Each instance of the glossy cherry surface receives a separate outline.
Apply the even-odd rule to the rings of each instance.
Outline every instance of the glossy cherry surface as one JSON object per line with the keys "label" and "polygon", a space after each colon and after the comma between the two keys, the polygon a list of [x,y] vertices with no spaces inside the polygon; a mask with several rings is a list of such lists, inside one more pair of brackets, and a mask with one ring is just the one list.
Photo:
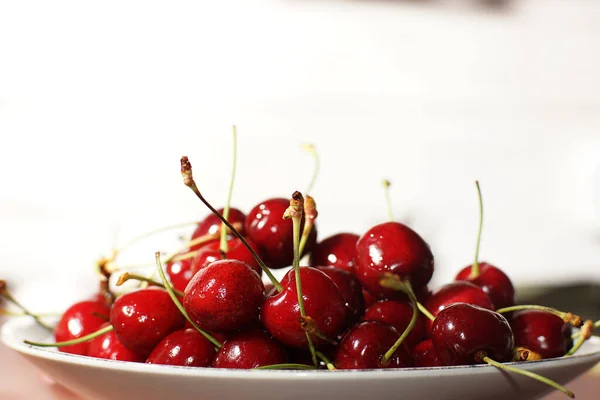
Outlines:
{"label": "glossy cherry surface", "polygon": [[184,291],[194,274],[192,270],[192,259],[188,258],[183,260],[173,261],[166,264],[166,271],[172,285],[176,289],[180,291]]}
{"label": "glossy cherry surface", "polygon": [[[300,267],[300,273],[302,284],[302,290],[306,314],[313,319],[320,333],[330,339],[335,339],[344,327],[346,319],[346,308],[344,299],[335,283],[324,273],[312,267]],[[279,341],[289,346],[304,348],[308,347],[305,333],[300,324],[299,320],[301,316],[298,303],[298,295],[294,271],[290,270],[281,281],[284,290],[280,293],[275,293],[264,302],[261,313],[261,319],[266,329]],[[325,340],[312,336],[315,346],[325,345]]]}
{"label": "glossy cherry surface", "polygon": [[360,320],[365,311],[365,303],[363,295],[362,287],[357,277],[353,274],[337,267],[329,266],[325,267],[316,267],[324,273],[335,283],[343,297],[347,308],[347,321],[346,326],[349,327],[353,325]]}
{"label": "glossy cherry surface", "polygon": [[401,345],[391,358],[387,365],[382,365],[382,359],[384,355],[394,344],[401,335],[390,325],[377,321],[367,321],[359,324],[348,331],[339,344],[334,359],[334,364],[337,369],[363,369],[386,368],[399,368],[412,366],[412,362],[410,354],[405,345]]}
{"label": "glossy cherry surface", "polygon": [[[222,223],[220,219],[215,214],[209,214],[200,222],[192,235],[192,240],[202,236],[210,234],[216,234],[220,231]],[[241,227],[237,229],[240,234],[244,235],[244,227],[246,216],[243,212],[236,208],[231,207],[229,211],[228,222],[235,226],[237,225]],[[223,208],[216,210],[222,215],[224,210]],[[194,250],[202,246],[197,246],[198,247],[191,250]]]}
{"label": "glossy cherry surface", "polygon": [[433,347],[433,343],[431,339],[426,339],[416,345],[413,349],[411,353],[415,368],[416,367],[430,367],[443,366],[443,363],[440,361],[435,352],[435,348]]}
{"label": "glossy cherry surface", "polygon": [[184,329],[173,332],[167,336],[156,346],[148,357],[145,363],[153,364],[200,367],[208,367],[212,361],[216,353],[215,346],[200,333],[194,329]]}
{"label": "glossy cherry surface", "polygon": [[539,354],[544,358],[551,358],[560,357],[566,354],[573,345],[571,325],[564,323],[561,318],[553,314],[539,310],[525,310],[514,313],[511,323],[515,339],[515,345],[524,347]]}
{"label": "glossy cherry surface", "polygon": [[[246,233],[262,252],[263,260],[269,268],[282,268],[291,265],[293,260],[293,224],[291,219],[284,220],[282,217],[285,211],[290,205],[290,200],[283,198],[274,198],[262,202],[254,207],[248,214],[245,225]],[[309,252],[313,249],[316,242],[317,230],[316,223],[312,228],[305,249],[305,253]]]}
{"label": "glossy cherry surface", "polygon": [[235,260],[219,260],[198,271],[188,285],[184,293],[183,305],[192,320],[202,328],[210,331],[221,332],[229,332],[244,328],[254,323],[258,320],[259,311],[265,297],[264,286],[260,277],[253,269],[243,262]]}
{"label": "glossy cherry surface", "polygon": [[508,321],[499,313],[467,303],[455,303],[441,310],[433,322],[432,339],[436,354],[444,365],[469,365],[483,362],[482,357],[487,356],[496,361],[501,362],[510,361],[514,344],[514,337]]}
{"label": "glossy cherry surface", "polygon": [[127,348],[139,354],[147,356],[161,340],[173,331],[183,328],[184,324],[184,318],[171,299],[166,290],[158,287],[150,287],[124,294],[116,299],[111,309],[110,320],[119,341]]}
{"label": "glossy cherry surface", "polygon": [[[220,240],[215,240],[208,243],[200,249],[192,261],[191,270],[194,273],[212,263],[223,259],[220,249]],[[229,259],[241,261],[245,263],[253,269],[260,275],[262,275],[262,269],[246,246],[237,238],[231,238],[227,241],[228,245],[228,250],[226,254],[226,259]],[[262,258],[260,251],[254,243],[250,239],[246,239],[247,243],[256,251],[258,255]]]}
{"label": "glossy cherry surface", "polygon": [[471,277],[472,265],[467,266],[458,273],[455,280],[460,281],[468,281],[482,288],[485,293],[490,297],[496,309],[512,306],[515,304],[515,291],[511,281],[505,273],[496,267],[486,262],[479,262],[480,274],[476,277]]}
{"label": "glossy cherry surface", "polygon": [[310,256],[309,265],[314,266],[331,266],[342,269],[354,274],[354,260],[356,253],[356,242],[360,239],[358,235],[351,233],[338,233],[323,240],[316,244]]}
{"label": "glossy cherry surface", "polygon": [[[87,355],[91,357],[112,360],[134,362],[144,362],[145,357],[130,350],[124,346],[118,339],[114,331],[114,330],[97,337],[90,341]],[[111,325],[107,322],[102,325],[99,329]]]}
{"label": "glossy cherry surface", "polygon": [[434,270],[434,257],[428,245],[417,233],[407,226],[397,222],[386,222],[373,227],[360,237],[356,245],[355,272],[364,288],[377,297],[395,296],[395,291],[381,287],[379,283],[383,273],[393,273],[404,279],[409,278],[416,293],[429,282]]}
{"label": "glossy cherry surface", "polygon": [[[412,305],[410,303],[391,300],[383,300],[372,305],[364,312],[363,321],[378,321],[386,323],[392,326],[401,334],[403,333],[410,323],[413,313]],[[420,314],[419,315],[413,328],[405,340],[407,347],[411,348],[421,341],[425,334],[425,323],[424,316]]]}
{"label": "glossy cherry surface", "polygon": [[[108,318],[110,311],[109,307],[103,300],[99,299],[83,301],[74,304],[65,311],[55,328],[54,335],[57,342],[72,340],[92,333],[98,330],[105,321],[101,316]],[[86,342],[70,346],[59,347],[59,351],[72,354],[87,355],[90,342]]]}
{"label": "glossy cherry surface", "polygon": [[252,330],[236,334],[226,341],[218,352],[211,366],[217,368],[249,369],[269,365],[287,363],[288,357],[285,348],[266,332],[262,330]]}

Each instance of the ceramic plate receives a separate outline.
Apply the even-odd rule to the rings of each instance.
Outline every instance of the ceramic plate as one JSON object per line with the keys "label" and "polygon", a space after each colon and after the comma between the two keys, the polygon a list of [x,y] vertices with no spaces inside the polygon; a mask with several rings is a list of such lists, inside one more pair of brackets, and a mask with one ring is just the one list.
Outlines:
{"label": "ceramic plate", "polygon": [[[522,376],[503,372],[487,365],[362,371],[301,371],[231,370],[150,365],[97,359],[60,353],[53,349],[36,348],[24,344],[22,340],[52,341],[52,337],[32,321],[26,318],[8,320],[3,326],[1,336],[4,343],[21,354],[45,373],[85,399],[129,400],[134,399],[152,400],[177,399],[225,400],[230,399],[272,399],[303,400],[320,398],[330,400],[372,400],[400,398],[405,399],[536,399],[548,394],[552,389],[540,383]],[[590,369],[600,361],[600,338],[592,337],[575,356],[518,364],[522,368],[546,376],[562,384],[566,384]]]}

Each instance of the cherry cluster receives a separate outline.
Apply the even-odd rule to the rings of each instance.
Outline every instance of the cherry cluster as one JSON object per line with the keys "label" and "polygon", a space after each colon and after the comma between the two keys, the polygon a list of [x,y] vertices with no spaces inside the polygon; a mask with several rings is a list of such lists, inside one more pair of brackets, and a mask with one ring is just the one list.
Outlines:
{"label": "cherry cluster", "polygon": [[[187,245],[166,259],[156,256],[161,282],[126,273],[119,280],[140,279],[143,287],[114,298],[104,279],[101,292],[90,299],[76,303],[64,313],[54,330],[55,344],[28,343],[40,346],[54,346],[67,353],[106,359],[154,364],[218,368],[305,369],[368,369],[447,366],[487,363],[503,369],[508,361],[527,361],[571,355],[589,336],[594,324],[587,320],[581,331],[573,332],[572,327],[582,327],[581,317],[541,306],[515,305],[515,289],[509,277],[493,264],[478,261],[479,235],[474,263],[460,270],[454,280],[432,293],[428,286],[434,272],[434,256],[427,242],[407,225],[393,221],[379,223],[362,234],[340,233],[318,241],[315,200],[296,191],[290,198],[272,198],[259,203],[246,214],[236,208],[214,209],[204,198],[194,182],[189,161],[184,157],[181,162],[184,181],[213,213],[198,223]],[[279,282],[270,271],[292,265],[290,269]],[[106,273],[106,262],[99,266],[106,277],[115,271]],[[552,382],[546,382],[569,394],[567,390]],[[299,266],[304,255],[308,266]],[[263,284],[262,274],[268,278],[269,284]]]}

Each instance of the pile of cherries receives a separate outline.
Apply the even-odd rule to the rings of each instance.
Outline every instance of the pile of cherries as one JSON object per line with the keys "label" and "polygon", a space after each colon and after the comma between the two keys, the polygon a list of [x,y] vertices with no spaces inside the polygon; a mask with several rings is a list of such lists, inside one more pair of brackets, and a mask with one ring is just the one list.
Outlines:
{"label": "pile of cherries", "polygon": [[[247,214],[234,207],[216,211],[204,200],[193,179],[189,162],[184,156],[182,163],[183,180],[213,212],[198,224],[187,247],[168,258],[164,269],[169,277],[161,282],[149,280],[149,285],[115,297],[104,283],[101,293],[73,305],[65,312],[53,331],[57,343],[33,345],[57,346],[62,352],[98,358],[154,364],[218,368],[365,369],[450,366],[488,363],[500,367],[500,363],[561,357],[573,351],[574,337],[577,348],[589,335],[573,333],[572,326],[581,327],[581,318],[556,310],[533,306],[515,306],[515,291],[509,276],[492,264],[477,261],[459,271],[455,280],[432,293],[428,285],[434,271],[434,256],[427,242],[409,226],[393,221],[379,223],[362,234],[340,233],[318,241],[314,200],[297,192],[290,198],[270,198],[251,208]],[[291,266],[280,283],[269,271]],[[159,272],[164,277],[162,259],[157,253]],[[307,256],[308,266],[298,266],[301,256]],[[270,284],[263,284],[263,273],[269,278]]]}

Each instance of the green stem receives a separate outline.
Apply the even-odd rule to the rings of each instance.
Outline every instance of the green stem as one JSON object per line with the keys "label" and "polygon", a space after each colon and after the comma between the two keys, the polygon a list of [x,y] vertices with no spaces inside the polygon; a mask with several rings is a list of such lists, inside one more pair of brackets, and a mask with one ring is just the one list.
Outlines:
{"label": "green stem", "polygon": [[587,320],[583,325],[580,331],[579,330],[580,334],[578,339],[574,346],[566,353],[566,356],[570,356],[574,354],[583,344],[587,340],[588,340],[591,335],[594,328],[594,324],[592,320]]}
{"label": "green stem", "polygon": [[145,233],[130,240],[124,244],[119,247],[116,251],[118,253],[123,251],[127,248],[148,237],[150,237],[156,234],[175,229],[181,228],[192,225],[197,225],[200,221],[194,221],[190,222],[187,222],[175,224],[159,228]]}
{"label": "green stem", "polygon": [[303,147],[304,150],[311,154],[314,158],[315,163],[314,168],[313,174],[310,182],[305,192],[307,195],[311,192],[313,188],[319,173],[320,167],[320,162],[318,154],[315,148],[312,144],[304,144]]}
{"label": "green stem", "polygon": [[[595,329],[600,328],[600,319],[593,324],[593,329]],[[572,339],[575,339],[581,335],[582,333],[580,330],[572,335]]]}
{"label": "green stem", "polygon": [[477,238],[475,254],[474,261],[472,265],[470,277],[475,278],[480,275],[480,270],[478,260],[479,252],[483,221],[483,205],[482,196],[480,188],[478,181],[475,181],[476,186],[478,195],[479,207],[479,224]]}
{"label": "green stem", "polygon": [[155,255],[158,271],[165,288],[170,296],[172,300],[175,305],[190,324],[200,333],[208,340],[218,349],[222,348],[222,344],[215,338],[199,327],[189,316],[185,309],[180,302],[175,294],[174,290],[168,282],[165,275],[161,262],[160,257],[160,253],[156,251]]}
{"label": "green stem", "polygon": [[67,341],[54,343],[39,343],[26,340],[23,342],[26,344],[35,346],[40,347],[62,347],[74,345],[86,342],[91,340],[101,335],[113,330],[113,325],[109,325],[97,331],[81,337],[79,338]]}
{"label": "green stem", "polygon": [[[165,288],[165,285],[162,283],[154,280],[150,278],[135,274],[124,272],[119,278],[115,286],[120,286],[129,280],[136,280],[149,283],[149,284],[160,287]],[[174,288],[173,289],[176,295],[182,297],[184,293]]]}
{"label": "green stem", "polygon": [[[227,200],[224,209],[223,214],[223,218],[227,221],[229,217],[230,207],[231,201],[235,178],[237,163],[237,130],[235,124],[233,127],[233,160],[232,171],[229,188]],[[227,232],[226,225],[222,223],[220,235],[220,251],[225,255],[229,250],[227,239]]]}
{"label": "green stem", "polygon": [[535,310],[544,311],[550,313],[559,317],[565,322],[577,327],[581,326],[582,322],[581,317],[574,315],[571,313],[565,312],[552,308],[543,306],[535,305],[518,305],[502,308],[495,311],[501,314],[515,311],[528,310]]}
{"label": "green stem", "polygon": [[389,191],[389,188],[391,184],[389,180],[385,179],[382,182],[382,184],[384,189],[386,204],[388,215],[389,222],[390,221],[394,221],[394,217],[393,216],[391,203]]}
{"label": "green stem", "polygon": [[27,309],[19,302],[15,299],[7,289],[5,289],[0,292],[0,296],[4,297],[7,300],[11,302],[20,309],[28,316],[32,317],[38,325],[47,330],[51,332],[53,331],[53,328],[41,320],[39,316],[32,313]]}
{"label": "green stem", "polygon": [[316,355],[325,363],[327,368],[332,371],[336,369],[334,365],[322,352],[318,351],[316,351]]}
{"label": "green stem", "polygon": [[575,397],[573,393],[561,385],[547,378],[526,370],[523,370],[515,367],[502,364],[493,360],[486,356],[481,359],[488,364],[500,369],[508,370],[508,371],[523,375],[536,380],[552,387],[562,392],[571,398]]}
{"label": "green stem", "polygon": [[434,316],[426,309],[424,305],[419,302],[417,302],[417,306],[420,312],[424,315],[430,320],[433,321],[435,320],[435,316]]}
{"label": "green stem", "polygon": [[260,366],[253,369],[264,370],[280,370],[284,369],[299,370],[312,370],[316,369],[316,367],[309,365],[304,364],[288,363],[285,363],[281,364],[275,364],[264,366]]}

